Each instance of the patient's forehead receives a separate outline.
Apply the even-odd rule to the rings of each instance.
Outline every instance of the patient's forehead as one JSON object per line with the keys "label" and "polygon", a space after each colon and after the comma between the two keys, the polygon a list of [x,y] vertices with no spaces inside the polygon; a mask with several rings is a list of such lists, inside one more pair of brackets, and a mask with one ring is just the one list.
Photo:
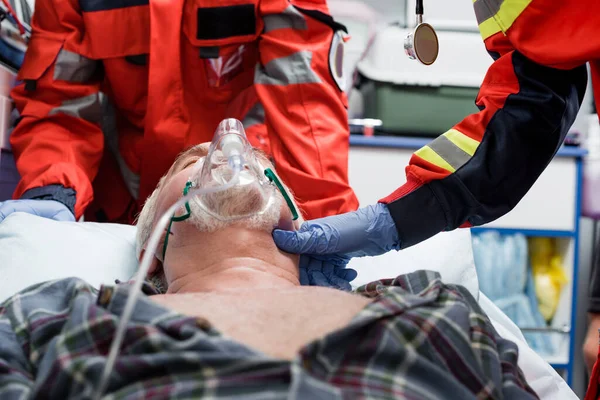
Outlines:
{"label": "patient's forehead", "polygon": [[206,142],[193,146],[179,154],[166,176],[167,178],[173,175],[182,170],[186,163],[190,158],[195,157],[199,158],[204,157],[208,154],[208,150],[211,142]]}

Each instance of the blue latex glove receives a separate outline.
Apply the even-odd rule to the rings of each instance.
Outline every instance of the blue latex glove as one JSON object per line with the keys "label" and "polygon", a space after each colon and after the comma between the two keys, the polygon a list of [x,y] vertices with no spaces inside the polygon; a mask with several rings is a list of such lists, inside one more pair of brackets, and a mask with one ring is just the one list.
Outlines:
{"label": "blue latex glove", "polygon": [[64,205],[58,201],[48,200],[21,199],[23,200],[10,200],[0,203],[0,223],[9,215],[15,212],[22,212],[59,221],[75,221],[75,218],[71,211]]}
{"label": "blue latex glove", "polygon": [[350,282],[356,278],[358,274],[355,270],[346,267],[349,260],[341,257],[338,259],[329,259],[329,257],[308,256],[302,255],[300,258],[299,272],[301,285],[308,286],[313,286],[330,287],[342,290],[348,291],[352,290]]}
{"label": "blue latex glove", "polygon": [[274,241],[281,250],[291,253],[301,254],[300,266],[313,266],[311,270],[320,269],[327,272],[331,278],[335,275],[338,279],[352,278],[345,281],[349,282],[356,277],[355,272],[343,277],[339,271],[345,267],[351,258],[356,257],[381,255],[393,249],[400,250],[400,245],[397,229],[386,205],[378,203],[349,213],[314,220],[305,222],[298,231],[289,231],[277,230],[273,232]]}

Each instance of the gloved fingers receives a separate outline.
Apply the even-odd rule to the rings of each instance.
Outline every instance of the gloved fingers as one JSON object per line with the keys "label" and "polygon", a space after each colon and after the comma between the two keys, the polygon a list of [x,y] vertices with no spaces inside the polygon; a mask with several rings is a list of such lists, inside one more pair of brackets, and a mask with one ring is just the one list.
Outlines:
{"label": "gloved fingers", "polygon": [[320,271],[315,269],[309,272],[311,285],[314,286],[326,287],[330,287],[332,286],[329,279]]}
{"label": "gloved fingers", "polygon": [[329,281],[333,287],[334,287],[341,290],[347,291],[351,291],[352,287],[349,281],[341,278],[335,274],[329,276]]}
{"label": "gloved fingers", "polygon": [[299,281],[301,285],[306,286],[310,285],[310,281],[308,273],[309,257],[309,256],[302,255],[300,258],[299,269]]}
{"label": "gloved fingers", "polygon": [[301,253],[297,250],[300,248],[300,234],[296,231],[288,231],[276,229],[272,232],[273,240],[280,250],[290,253],[297,254]]}
{"label": "gloved fingers", "polygon": [[13,213],[21,211],[25,212],[29,212],[26,210],[17,209],[15,201],[6,201],[1,203],[0,204],[0,222],[1,222],[6,218]]}
{"label": "gloved fingers", "polygon": [[299,271],[299,281],[302,286],[309,286],[310,284],[310,282],[307,270],[302,268],[300,268]]}
{"label": "gloved fingers", "polygon": [[55,201],[44,201],[44,209],[45,215],[41,214],[39,215],[41,216],[58,221],[69,222],[75,222],[75,217],[71,211],[63,204],[59,202]]}
{"label": "gloved fingers", "polygon": [[306,270],[311,284],[323,287],[330,287],[343,290],[352,290],[349,282],[337,276],[337,269],[344,269],[327,261],[317,258],[310,258],[310,262]]}
{"label": "gloved fingers", "polygon": [[73,214],[67,209],[63,210],[61,210],[54,214],[51,218],[52,219],[57,221],[66,222],[75,222],[75,218]]}
{"label": "gloved fingers", "polygon": [[343,281],[351,282],[358,277],[358,273],[356,270],[349,268],[341,268],[339,267],[335,269],[335,273],[339,278],[345,280]]}
{"label": "gloved fingers", "polygon": [[304,256],[305,264],[305,270],[308,276],[309,281],[311,286],[332,287],[332,284],[330,280],[328,275],[324,271],[324,263],[322,260],[308,256]]}
{"label": "gloved fingers", "polygon": [[313,224],[304,223],[299,231],[287,231],[276,229],[273,232],[273,238],[277,246],[283,251],[294,254],[330,254],[335,253],[338,240],[332,240],[333,236],[330,232],[329,235],[323,227]]}
{"label": "gloved fingers", "polygon": [[6,204],[6,202],[2,202],[1,204],[0,202],[0,222],[2,222],[6,217],[6,216],[10,214],[10,213]]}
{"label": "gloved fingers", "polygon": [[46,218],[53,219],[59,221],[73,221],[75,220],[73,215],[68,208],[59,202],[50,200],[34,200],[24,199],[22,200],[11,200],[0,203],[0,222],[1,222],[12,213],[21,212]]}
{"label": "gloved fingers", "polygon": [[323,273],[327,278],[330,285],[336,288],[347,291],[351,290],[351,286],[349,281],[339,276],[340,272],[345,269],[345,263],[342,265],[337,265],[330,262],[324,262],[322,268]]}

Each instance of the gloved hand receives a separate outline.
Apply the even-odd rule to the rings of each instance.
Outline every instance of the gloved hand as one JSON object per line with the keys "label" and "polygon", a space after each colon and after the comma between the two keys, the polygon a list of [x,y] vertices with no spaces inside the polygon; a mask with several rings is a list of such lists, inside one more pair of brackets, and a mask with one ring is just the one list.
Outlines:
{"label": "gloved hand", "polygon": [[300,283],[304,286],[313,286],[330,287],[346,291],[350,291],[352,289],[350,282],[356,278],[358,274],[354,269],[346,268],[349,259],[341,257],[337,260],[334,258],[328,260],[328,257],[310,256],[302,255],[300,258],[299,273],[300,271]]}
{"label": "gloved hand", "polygon": [[0,223],[9,215],[15,212],[22,212],[59,221],[75,221],[75,217],[67,207],[58,201],[48,200],[23,199],[21,200],[9,200],[0,203]]}
{"label": "gloved hand", "polygon": [[298,231],[292,231],[274,230],[273,235],[275,243],[281,250],[291,253],[301,254],[300,265],[322,265],[321,269],[342,279],[351,278],[348,282],[355,278],[354,273],[342,278],[338,272],[345,267],[351,258],[356,257],[381,255],[393,249],[399,250],[400,246],[398,233],[392,217],[386,205],[378,203],[378,204],[362,208],[356,211],[305,222]]}

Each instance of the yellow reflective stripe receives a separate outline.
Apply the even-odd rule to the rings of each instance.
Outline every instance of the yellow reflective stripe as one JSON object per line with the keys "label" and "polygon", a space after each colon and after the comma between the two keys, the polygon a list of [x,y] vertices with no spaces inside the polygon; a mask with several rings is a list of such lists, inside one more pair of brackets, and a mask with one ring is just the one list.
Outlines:
{"label": "yellow reflective stripe", "polygon": [[484,41],[488,38],[497,33],[502,31],[500,27],[494,18],[490,18],[485,21],[480,24],[479,23],[479,28],[482,38]]}
{"label": "yellow reflective stripe", "polygon": [[529,5],[532,0],[504,0],[498,12],[494,17],[497,21],[501,28],[504,33],[511,27],[514,22]]}
{"label": "yellow reflective stripe", "polygon": [[415,152],[415,156],[416,155],[429,162],[437,166],[450,172],[455,172],[455,168],[453,167],[432,149],[428,146],[425,146]]}
{"label": "yellow reflective stripe", "polygon": [[[479,24],[479,29],[483,39],[484,40],[501,31],[506,33],[515,21],[529,5],[532,0],[503,0],[497,13],[491,18],[484,21]],[[490,1],[488,0],[479,0],[482,1]]]}
{"label": "yellow reflective stripe", "polygon": [[476,140],[469,137],[457,130],[452,129],[443,134],[445,137],[466,153],[473,156],[480,143]]}

